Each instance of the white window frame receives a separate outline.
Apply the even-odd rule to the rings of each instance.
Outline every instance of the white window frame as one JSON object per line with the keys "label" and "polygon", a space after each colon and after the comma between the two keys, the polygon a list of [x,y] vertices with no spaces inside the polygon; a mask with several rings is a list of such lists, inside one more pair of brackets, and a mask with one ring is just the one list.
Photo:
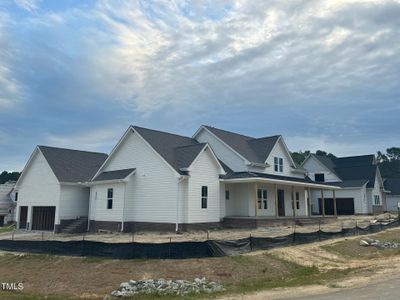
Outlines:
{"label": "white window frame", "polygon": [[295,192],[295,193],[296,209],[299,210],[300,210],[300,192],[296,191],[298,192]]}
{"label": "white window frame", "polygon": [[374,195],[374,204],[375,206],[379,206],[382,205],[381,202],[380,195]]}
{"label": "white window frame", "polygon": [[230,190],[225,190],[225,200],[229,201],[230,199]]}
{"label": "white window frame", "polygon": [[[207,209],[208,207],[208,186],[202,186],[201,189],[201,208],[203,209]],[[205,190],[205,194],[203,193]]]}
{"label": "white window frame", "polygon": [[[107,206],[106,206],[108,210],[112,210],[113,208],[114,188],[108,188],[107,191]],[[111,190],[111,197],[109,197],[109,193]],[[109,204],[111,203],[111,208]]]}
{"label": "white window frame", "polygon": [[268,208],[268,200],[267,202],[268,197],[268,193],[267,189],[257,189],[257,207],[260,211],[262,209],[267,210]]}
{"label": "white window frame", "polygon": [[279,157],[274,157],[274,171],[276,172],[283,173],[283,158]]}

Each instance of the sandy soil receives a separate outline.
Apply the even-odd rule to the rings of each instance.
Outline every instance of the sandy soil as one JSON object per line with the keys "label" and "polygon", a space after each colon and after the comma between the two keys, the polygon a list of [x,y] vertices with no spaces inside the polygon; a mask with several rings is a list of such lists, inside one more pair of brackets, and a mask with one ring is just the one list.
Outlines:
{"label": "sandy soil", "polygon": [[[119,243],[135,241],[136,242],[159,243],[166,243],[170,241],[174,242],[183,241],[203,241],[209,239],[224,239],[224,240],[245,238],[250,236],[257,237],[271,237],[291,234],[295,230],[298,232],[311,232],[319,230],[319,224],[299,226],[271,226],[254,229],[225,229],[208,231],[200,231],[184,232],[179,234],[158,232],[142,232],[133,234],[114,233],[104,234],[96,233],[76,234],[71,235],[65,234],[55,234],[48,232],[35,232],[17,231],[0,235],[0,239],[31,240],[57,240],[62,241],[86,239],[85,240],[106,242],[113,243]],[[348,217],[340,217],[335,221],[325,224],[321,224],[321,230],[328,231],[339,231],[343,228],[350,228],[355,227],[356,223],[360,226],[366,226],[375,218],[372,216],[352,216]]]}

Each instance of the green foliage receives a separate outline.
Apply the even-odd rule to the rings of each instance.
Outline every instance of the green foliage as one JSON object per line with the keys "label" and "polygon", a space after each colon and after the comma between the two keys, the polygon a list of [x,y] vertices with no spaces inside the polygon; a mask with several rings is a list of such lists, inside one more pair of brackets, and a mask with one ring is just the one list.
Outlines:
{"label": "green foliage", "polygon": [[0,175],[0,184],[2,184],[8,181],[17,181],[21,173],[17,172],[11,172],[3,171]]}
{"label": "green foliage", "polygon": [[[307,157],[311,152],[308,150],[303,151],[293,152],[291,154],[294,161],[297,165],[301,165]],[[326,151],[321,150],[317,150],[315,154],[321,156],[326,156],[330,158],[336,158],[336,156],[335,155],[331,153],[327,153]]]}

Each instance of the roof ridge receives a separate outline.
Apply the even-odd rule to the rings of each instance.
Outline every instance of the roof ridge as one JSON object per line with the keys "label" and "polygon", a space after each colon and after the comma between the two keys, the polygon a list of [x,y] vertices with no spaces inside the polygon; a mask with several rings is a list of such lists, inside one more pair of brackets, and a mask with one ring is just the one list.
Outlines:
{"label": "roof ridge", "polygon": [[189,139],[194,140],[196,140],[191,137],[182,135],[181,135],[165,131],[158,130],[144,127],[136,126],[137,125],[132,125],[131,124],[132,128],[138,129],[137,128],[140,130],[141,129],[149,130],[151,131],[160,133],[165,134],[171,135],[175,136]]}
{"label": "roof ridge", "polygon": [[74,151],[79,152],[95,154],[101,154],[109,156],[107,155],[109,154],[102,152],[91,151],[85,150],[76,149],[66,148],[58,147],[42,145],[37,145],[37,147],[42,148],[48,148],[60,150]]}
{"label": "roof ridge", "polygon": [[281,134],[277,134],[277,135],[268,136],[256,138],[254,138],[250,140],[247,141],[260,140],[265,139],[269,139],[281,137],[283,136]]}
{"label": "roof ridge", "polygon": [[191,145],[186,145],[174,147],[176,149],[189,147],[193,147],[201,145],[205,145],[208,143],[199,143]]}
{"label": "roof ridge", "polygon": [[201,125],[204,127],[208,128],[215,129],[226,132],[232,134],[238,135],[249,139],[255,139],[255,138],[250,136],[235,132],[226,130],[224,129],[219,128],[207,125]]}
{"label": "roof ridge", "polygon": [[340,157],[336,157],[336,159],[342,159],[351,158],[355,158],[364,157],[371,156],[375,157],[375,154],[366,154],[364,155],[360,155],[348,156]]}

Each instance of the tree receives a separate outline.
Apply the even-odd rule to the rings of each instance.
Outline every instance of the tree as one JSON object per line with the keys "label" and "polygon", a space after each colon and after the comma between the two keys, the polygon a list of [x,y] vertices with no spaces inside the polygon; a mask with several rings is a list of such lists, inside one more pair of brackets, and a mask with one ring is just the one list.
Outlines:
{"label": "tree", "polygon": [[307,150],[303,152],[302,151],[296,152],[292,152],[291,154],[292,158],[297,165],[301,165],[306,158],[310,153],[310,152],[311,151]]}
{"label": "tree", "polygon": [[386,153],[384,154],[380,151],[377,152],[377,162],[378,162],[381,173],[384,178],[400,178],[400,148],[398,147],[392,147],[387,149],[386,148]]}
{"label": "tree", "polygon": [[17,172],[11,172],[3,171],[0,175],[0,184],[2,184],[8,181],[17,181],[21,173]]}

